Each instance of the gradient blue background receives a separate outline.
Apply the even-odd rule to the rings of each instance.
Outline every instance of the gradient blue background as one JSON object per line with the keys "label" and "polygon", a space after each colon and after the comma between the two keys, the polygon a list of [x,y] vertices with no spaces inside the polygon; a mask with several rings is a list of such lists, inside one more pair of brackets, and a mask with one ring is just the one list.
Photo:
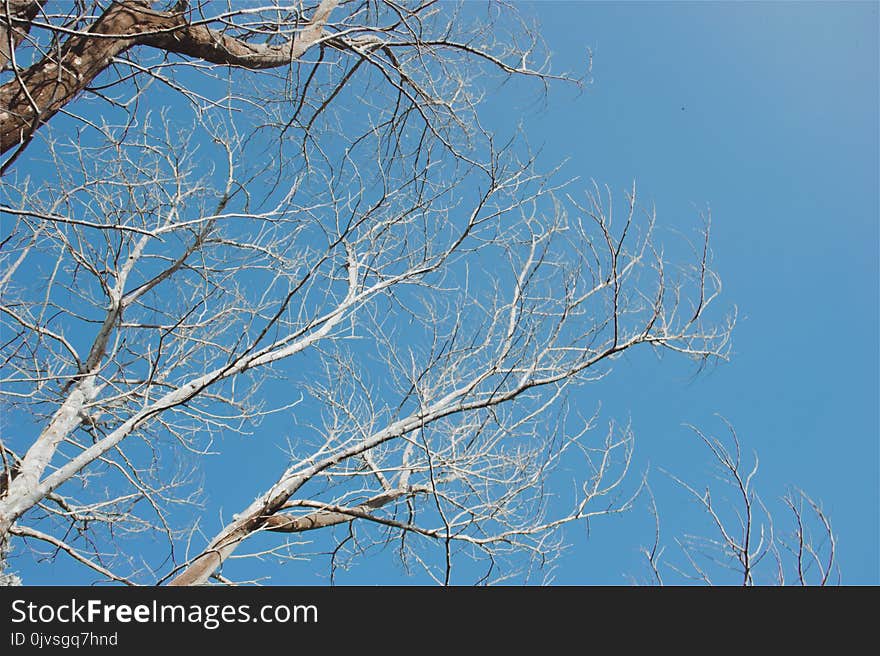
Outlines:
{"label": "gradient blue background", "polygon": [[[580,177],[573,190],[594,180],[620,193],[636,181],[642,203],[656,205],[659,230],[691,232],[699,226],[699,212],[711,207],[715,266],[724,283],[723,305],[739,307],[731,361],[700,373],[673,357],[658,361],[649,351],[620,358],[611,377],[588,389],[589,412],[601,400],[603,419],[630,420],[636,434],[635,479],[649,467],[671,561],[681,563],[672,540],[683,533],[706,530],[698,507],[659,470],[666,469],[699,486],[712,482],[713,471],[705,450],[682,424],[687,421],[713,433],[724,433],[716,412],[733,422],[748,453],[756,450],[762,462],[755,485],[773,511],[782,511],[778,499],[794,484],[822,502],[838,537],[840,567],[844,583],[880,584],[880,468],[878,412],[878,277],[878,3],[598,3],[549,1],[516,5],[539,21],[557,70],[583,71],[588,48],[593,52],[592,83],[580,94],[564,86],[552,88],[546,103],[502,90],[485,107],[484,124],[508,125],[519,116],[531,145],[541,148],[545,168],[567,159],[563,174]],[[563,584],[614,584],[646,579],[638,547],[653,540],[654,524],[644,501],[631,513],[567,531],[570,547],[560,559],[554,581]],[[218,458],[209,463],[206,486],[227,517],[256,494],[256,488],[215,486],[242,464]],[[372,555],[361,567],[339,575],[338,583],[425,582],[405,578],[389,550]],[[62,557],[53,565],[14,560],[26,583],[88,582],[93,578]],[[273,584],[325,584],[325,562],[273,570]],[[238,577],[260,576],[260,563],[241,563]],[[212,533],[218,520],[213,504],[202,525]],[[268,483],[265,470],[235,474],[248,478]],[[271,458],[276,446],[267,445],[265,454],[253,453],[254,462]]]}
{"label": "gradient blue background", "polygon": [[[880,500],[878,402],[878,258],[878,3],[616,3],[542,2],[530,6],[538,13],[557,66],[578,60],[587,45],[593,52],[593,83],[585,95],[571,102],[552,97],[546,115],[529,117],[529,135],[547,144],[546,154],[571,157],[567,170],[621,189],[636,179],[642,199],[656,204],[660,225],[686,228],[707,205],[712,208],[714,261],[723,281],[725,300],[740,308],[731,361],[697,377],[650,360],[621,364],[602,391],[607,413],[630,416],[637,436],[637,458],[696,482],[712,481],[704,452],[681,422],[724,434],[715,412],[731,420],[746,448],[756,450],[762,462],[756,485],[769,504],[795,484],[823,502],[837,532],[843,582],[878,584]],[[651,517],[637,512],[629,518],[596,524],[590,538],[566,558],[557,580],[566,583],[616,583],[638,568],[633,542],[651,540]],[[658,477],[652,476],[668,538],[699,525],[693,503]]]}

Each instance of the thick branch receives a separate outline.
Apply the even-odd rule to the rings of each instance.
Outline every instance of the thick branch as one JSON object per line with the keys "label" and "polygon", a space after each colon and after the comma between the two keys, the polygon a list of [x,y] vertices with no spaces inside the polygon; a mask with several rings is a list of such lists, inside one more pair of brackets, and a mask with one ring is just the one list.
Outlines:
{"label": "thick branch", "polygon": [[285,43],[273,45],[246,42],[201,25],[187,25],[178,30],[150,35],[139,39],[139,43],[152,46],[166,51],[201,59],[216,64],[238,66],[253,69],[266,69],[287,65],[299,59],[309,48],[320,40],[329,15],[338,3],[338,0],[322,0],[312,19],[296,37]]}
{"label": "thick branch", "polygon": [[187,25],[183,14],[158,12],[149,9],[150,0],[127,0],[113,4],[94,24],[87,33],[80,33],[70,36],[58,55],[50,54],[0,88],[0,154],[16,147],[24,147],[37,129],[86,88],[109,65],[112,59],[135,45],[143,44],[219,64],[241,66],[254,69],[277,67],[293,62],[320,39],[327,19],[339,0],[323,0],[315,12],[312,21],[294,38],[282,45],[251,44],[222,34],[202,25]]}
{"label": "thick branch", "polygon": [[[58,55],[51,54],[0,88],[0,152],[4,153],[14,147],[26,144],[39,126],[47,121],[88,86],[95,77],[107,67],[112,59],[132,46],[134,42],[131,38],[97,38],[85,35],[77,35],[69,38]],[[115,4],[98,19],[89,31],[95,34],[134,35],[147,29],[161,26],[157,21],[161,16],[146,12],[143,1]]]}
{"label": "thick branch", "polygon": [[47,0],[0,0],[0,68],[4,67],[11,58],[14,51],[28,33],[31,21],[35,18]]}
{"label": "thick branch", "polygon": [[402,496],[413,493],[418,490],[397,489],[383,492],[352,508],[346,508],[328,504],[327,508],[314,512],[304,516],[296,517],[284,514],[276,514],[267,518],[264,526],[266,530],[291,533],[319,529],[351,521],[358,518],[372,518],[369,511],[377,509]]}

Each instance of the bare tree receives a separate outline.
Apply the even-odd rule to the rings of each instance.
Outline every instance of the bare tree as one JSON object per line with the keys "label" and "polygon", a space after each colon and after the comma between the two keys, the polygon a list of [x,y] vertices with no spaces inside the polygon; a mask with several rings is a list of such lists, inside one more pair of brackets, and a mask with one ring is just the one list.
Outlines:
{"label": "bare tree", "polygon": [[[0,138],[3,152],[2,315],[3,475],[0,484],[0,539],[68,555],[107,581],[180,585],[232,580],[236,556],[305,557],[298,535],[317,528],[332,531],[332,569],[376,545],[394,545],[407,567],[419,567],[439,583],[453,582],[454,563],[477,561],[464,571],[478,582],[525,574],[553,558],[562,525],[629,508],[634,497],[623,488],[634,438],[628,429],[597,429],[598,416],[571,393],[606,376],[615,356],[641,345],[704,361],[725,357],[732,319],[707,316],[721,286],[711,267],[707,219],[688,261],[670,265],[654,232],[655,212],[638,204],[634,186],[615,208],[611,191],[595,184],[580,194],[554,170],[542,173],[521,137],[481,125],[478,107],[485,92],[509,78],[579,81],[550,73],[539,34],[504,3],[483,7],[370,0],[245,4],[0,0],[4,66],[0,98]],[[199,475],[210,458],[236,458],[239,472],[258,471],[259,488],[242,490],[239,513],[220,520]],[[558,492],[566,506],[547,503],[555,471],[573,471],[577,487]],[[161,558],[140,558],[130,545],[160,537],[168,547]],[[279,444],[271,462],[251,462],[246,440]],[[271,414],[286,420],[287,434],[272,436],[262,428]]]}
{"label": "bare tree", "polygon": [[694,426],[689,427],[709,452],[716,469],[717,487],[707,486],[701,490],[673,474],[668,474],[679,488],[687,492],[704,512],[708,527],[675,539],[682,562],[666,557],[661,538],[661,516],[651,493],[649,494],[656,530],[653,545],[642,550],[652,574],[652,583],[663,585],[666,572],[676,576],[677,580],[694,581],[708,585],[733,583],[744,586],[790,584],[824,586],[841,582],[837,562],[836,539],[830,520],[821,505],[802,490],[792,488],[781,500],[791,526],[790,530],[782,530],[778,527],[786,522],[774,521],[774,514],[756,490],[755,482],[759,466],[757,453],[745,462],[739,437],[733,427],[724,419],[729,436],[726,440],[709,435]]}

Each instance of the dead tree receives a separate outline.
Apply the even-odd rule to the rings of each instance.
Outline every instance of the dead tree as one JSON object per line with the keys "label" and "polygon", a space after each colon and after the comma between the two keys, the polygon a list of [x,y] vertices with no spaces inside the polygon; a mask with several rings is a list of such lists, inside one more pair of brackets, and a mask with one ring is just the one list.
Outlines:
{"label": "dead tree", "polygon": [[[613,207],[611,192],[595,183],[581,194],[552,170],[544,173],[514,130],[480,124],[481,96],[505,80],[578,83],[573,77],[551,75],[540,36],[509,7],[362,0],[252,4],[0,0],[4,66],[0,97],[2,153],[2,399],[4,413],[0,537],[67,554],[109,581],[196,584],[236,575],[224,567],[249,539],[278,538],[254,555],[304,556],[294,537],[316,528],[335,532],[334,564],[375,544],[395,544],[404,562],[447,584],[459,555],[483,562],[486,580],[510,575],[515,564],[546,562],[553,554],[561,525],[629,507],[631,496],[616,496],[628,466],[633,436],[625,429],[600,430],[584,391],[607,374],[615,357],[631,348],[655,348],[703,361],[725,357],[732,319],[710,314],[721,285],[711,268],[707,221],[689,260],[669,264],[654,233],[654,211],[638,204],[634,187]],[[227,459],[236,491],[257,470],[258,488],[243,490],[236,516],[221,521],[198,477],[209,459]],[[550,507],[546,489],[560,464],[577,472],[577,492]],[[160,535],[168,546],[162,557],[141,559],[133,546]],[[279,436],[264,430],[270,416],[287,427]]]}

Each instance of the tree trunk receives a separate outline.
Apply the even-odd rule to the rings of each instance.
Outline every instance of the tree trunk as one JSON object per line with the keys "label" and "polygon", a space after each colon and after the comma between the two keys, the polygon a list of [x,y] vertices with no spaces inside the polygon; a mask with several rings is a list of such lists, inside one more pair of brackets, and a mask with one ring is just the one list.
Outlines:
{"label": "tree trunk", "polygon": [[[93,80],[112,63],[112,59],[135,45],[145,45],[217,64],[259,69],[278,67],[294,62],[323,37],[323,29],[338,0],[323,0],[308,23],[289,42],[279,45],[251,44],[200,25],[188,25],[184,14],[150,10],[150,0],[122,0],[113,5],[92,25],[87,34],[75,34],[69,37],[58,53],[51,53],[0,87],[0,153],[5,153],[13,148],[26,146],[35,131],[90,85]],[[0,57],[11,55],[10,37],[14,48],[27,31],[27,26],[9,31],[13,21],[3,12],[0,16],[0,30],[5,46],[0,46]],[[31,21],[40,7],[39,2],[12,3],[11,17]]]}
{"label": "tree trunk", "polygon": [[[0,88],[0,152],[4,153],[13,148],[27,143],[39,126],[46,122],[90,84],[94,78],[108,66],[113,58],[134,45],[134,38],[114,38],[74,35],[67,40],[58,54],[51,53]],[[96,21],[89,31],[94,34],[135,35],[146,30],[162,26],[156,14],[148,11],[145,0],[130,0],[124,3],[114,4]]]}

